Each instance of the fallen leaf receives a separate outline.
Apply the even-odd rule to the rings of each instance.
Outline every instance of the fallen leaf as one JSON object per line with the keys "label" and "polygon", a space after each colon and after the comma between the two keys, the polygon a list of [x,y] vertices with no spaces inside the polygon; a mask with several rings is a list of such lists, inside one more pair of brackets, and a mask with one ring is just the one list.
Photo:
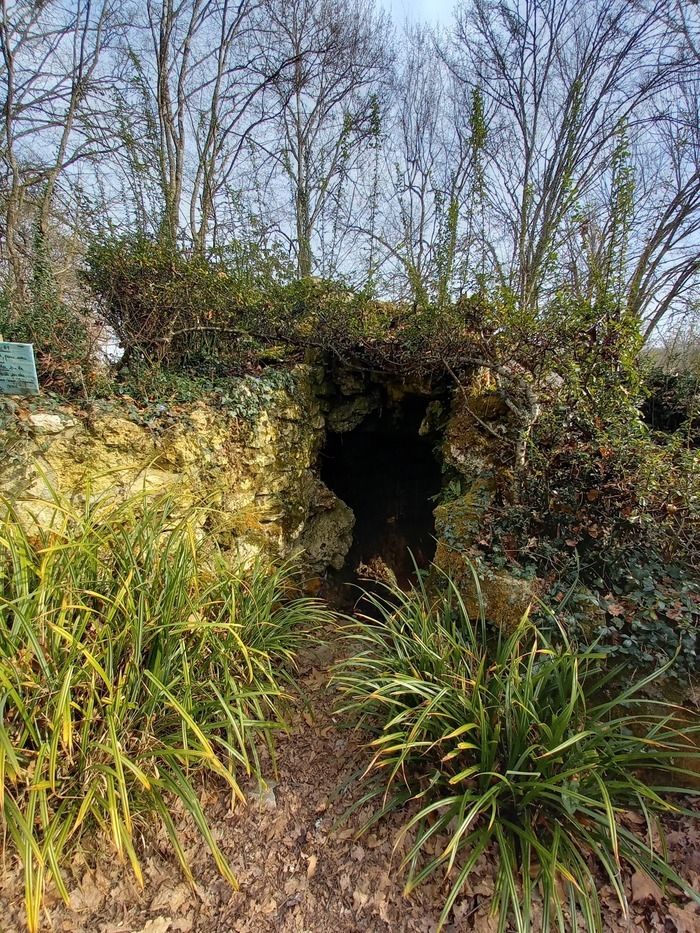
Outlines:
{"label": "fallen leaf", "polygon": [[193,929],[194,921],[192,917],[188,915],[188,917],[180,918],[173,923],[172,930],[176,933],[189,933]]}
{"label": "fallen leaf", "polygon": [[357,889],[353,893],[353,900],[357,913],[361,912],[364,907],[365,907],[369,900],[369,894],[361,890]]}
{"label": "fallen leaf", "polygon": [[473,930],[477,933],[497,933],[499,926],[499,920],[498,916],[493,915],[489,908],[480,909],[475,916],[473,922]]}
{"label": "fallen leaf", "polygon": [[166,909],[174,912],[178,911],[189,898],[190,892],[188,886],[183,883],[173,888],[166,885],[161,888],[156,895],[150,905],[150,911],[155,912]]}
{"label": "fallen leaf", "polygon": [[618,617],[624,614],[624,607],[619,603],[614,602],[606,604],[606,610],[611,616]]}
{"label": "fallen leaf", "polygon": [[640,903],[650,899],[659,902],[662,900],[662,893],[658,885],[646,873],[636,870],[631,878],[632,900],[636,903]]}
{"label": "fallen leaf", "polygon": [[172,921],[170,917],[165,917],[161,916],[148,921],[143,928],[136,933],[166,933],[170,930]]}
{"label": "fallen leaf", "polygon": [[70,901],[72,909],[78,911],[93,911],[97,910],[104,900],[105,894],[98,888],[89,872],[85,872],[80,887],[73,890],[70,894]]}
{"label": "fallen leaf", "polygon": [[669,914],[671,919],[675,926],[676,933],[697,933],[700,928],[700,914],[696,905],[692,902],[684,907],[680,907],[673,904],[669,906]]}

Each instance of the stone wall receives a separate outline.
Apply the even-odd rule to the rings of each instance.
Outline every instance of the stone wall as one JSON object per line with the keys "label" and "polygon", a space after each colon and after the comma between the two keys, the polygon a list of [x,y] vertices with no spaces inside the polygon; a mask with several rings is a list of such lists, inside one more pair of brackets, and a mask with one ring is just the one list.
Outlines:
{"label": "stone wall", "polygon": [[[210,506],[207,528],[227,551],[247,561],[262,553],[280,560],[300,553],[307,568],[317,574],[329,567],[340,569],[352,543],[354,513],[319,479],[319,456],[327,430],[350,431],[383,404],[412,392],[430,399],[431,387],[408,385],[395,378],[381,384],[362,373],[341,370],[330,375],[317,366],[300,365],[287,372],[272,370],[260,377],[245,377],[233,383],[227,397],[175,406],[158,405],[145,410],[126,399],[93,404],[81,410],[41,400],[17,404],[5,399],[2,459],[0,463],[0,493],[29,520],[50,522],[53,493],[74,498],[104,494],[122,496],[139,491],[172,490],[184,507],[196,503]],[[457,491],[451,495],[447,487],[435,511],[436,565],[459,583],[472,615],[478,614],[480,600],[490,618],[507,626],[515,624],[536,596],[536,585],[494,568],[482,561],[478,545],[485,515],[491,509],[497,488],[508,482],[507,410],[488,373],[483,371],[448,396],[445,387],[429,406],[421,429],[438,438],[447,476],[457,477]]]}
{"label": "stone wall", "polygon": [[8,405],[4,419],[3,441],[5,449],[0,468],[0,494],[15,504],[28,520],[50,521],[52,492],[71,497],[105,494],[125,495],[142,490],[170,489],[184,505],[204,502],[212,508],[209,524],[223,547],[248,560],[261,552],[281,559],[303,550],[307,567],[316,571],[341,566],[350,544],[354,519],[351,511],[319,480],[315,468],[324,433],[324,420],[318,400],[319,371],[310,366],[299,366],[287,373],[238,380],[227,399],[177,406],[176,411],[163,405],[148,413],[136,409],[127,402],[114,401],[82,410],[40,403]]}
{"label": "stone wall", "polygon": [[486,515],[493,506],[497,489],[515,481],[508,464],[512,457],[512,440],[508,435],[508,411],[491,375],[482,369],[455,392],[449,416],[443,432],[442,455],[444,462],[457,478],[458,493],[453,496],[445,496],[435,510],[436,540],[435,564],[458,584],[470,616],[475,619],[483,612],[493,622],[507,628],[515,626],[536,600],[538,595],[538,581],[520,578],[506,570],[495,569],[482,559],[479,544]]}

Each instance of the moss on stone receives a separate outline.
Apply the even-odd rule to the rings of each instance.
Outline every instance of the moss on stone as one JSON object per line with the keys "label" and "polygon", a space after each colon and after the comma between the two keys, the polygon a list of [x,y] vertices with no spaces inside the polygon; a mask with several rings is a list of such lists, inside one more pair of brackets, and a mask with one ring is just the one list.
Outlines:
{"label": "moss on stone", "polygon": [[436,567],[451,578],[458,587],[470,618],[479,618],[482,612],[489,621],[508,631],[513,630],[538,598],[539,581],[520,578],[504,570],[496,570],[480,559],[450,548],[444,541],[438,541],[435,559]]}
{"label": "moss on stone", "polygon": [[449,546],[461,551],[467,550],[478,542],[483,520],[492,500],[495,482],[491,476],[485,475],[474,480],[467,492],[457,498],[439,504],[434,511],[437,536]]}
{"label": "moss on stone", "polygon": [[19,430],[23,412],[15,413],[15,456],[0,465],[0,493],[13,501],[27,519],[43,523],[50,522],[52,490],[69,497],[109,493],[120,497],[139,490],[173,489],[183,506],[204,502],[211,508],[205,532],[216,536],[224,546],[250,557],[258,553],[284,558],[303,548],[302,531],[314,539],[314,522],[324,527],[315,537],[327,539],[324,548],[314,547],[311,562],[316,570],[326,552],[330,563],[338,564],[349,547],[353,516],[313,474],[325,428],[317,393],[319,376],[312,366],[298,366],[292,371],[238,380],[235,396],[180,405],[176,415],[169,410],[160,420],[135,417],[126,402],[117,400],[90,413],[90,418],[70,409],[35,412],[27,430]]}
{"label": "moss on stone", "polygon": [[443,459],[458,480],[450,485],[460,490],[460,494],[440,503],[435,510],[437,544],[435,563],[440,570],[450,575],[460,589],[470,615],[477,618],[482,609],[490,621],[507,629],[514,627],[536,599],[539,588],[538,581],[528,581],[503,569],[492,567],[479,545],[484,525],[498,488],[507,486],[510,476],[506,422],[507,409],[491,375],[482,369],[455,394],[442,445]]}

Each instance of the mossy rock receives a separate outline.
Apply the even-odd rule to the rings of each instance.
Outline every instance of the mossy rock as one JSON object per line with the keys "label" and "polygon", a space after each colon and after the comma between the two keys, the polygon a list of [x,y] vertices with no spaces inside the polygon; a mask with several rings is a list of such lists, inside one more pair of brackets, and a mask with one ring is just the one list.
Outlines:
{"label": "mossy rock", "polygon": [[507,571],[493,569],[477,558],[471,559],[464,553],[453,549],[440,540],[436,549],[435,566],[451,578],[459,590],[470,618],[477,619],[483,614],[487,620],[507,631],[513,630],[538,599],[540,591],[540,580],[525,580]]}
{"label": "mossy rock", "polygon": [[474,482],[468,491],[459,497],[440,504],[434,510],[436,532],[439,539],[451,548],[462,552],[467,550],[478,542],[484,517],[491,504],[495,485],[494,479],[488,475]]}
{"label": "mossy rock", "polygon": [[316,526],[308,545],[314,569],[322,569],[323,559],[336,566],[349,547],[353,517],[350,510],[321,485],[314,473],[325,426],[319,399],[320,378],[316,368],[302,364],[292,370],[232,381],[227,397],[208,398],[147,412],[140,411],[127,399],[112,399],[89,412],[39,405],[28,418],[19,410],[10,412],[5,444],[13,447],[0,466],[0,494],[11,500],[29,523],[50,524],[55,510],[50,504],[52,489],[67,499],[101,495],[121,497],[143,491],[171,490],[184,508],[196,503],[208,506],[209,517],[201,531],[214,537],[223,548],[252,560],[258,554],[284,560],[305,547],[301,537],[307,523]]}

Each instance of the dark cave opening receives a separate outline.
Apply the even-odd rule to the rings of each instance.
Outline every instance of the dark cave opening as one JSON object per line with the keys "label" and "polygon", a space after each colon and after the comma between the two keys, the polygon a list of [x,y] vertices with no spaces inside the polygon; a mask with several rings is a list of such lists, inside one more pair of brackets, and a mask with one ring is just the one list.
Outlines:
{"label": "dark cave opening", "polygon": [[441,467],[434,451],[436,435],[419,433],[430,399],[417,395],[409,395],[367,416],[356,429],[341,433],[329,432],[321,461],[321,474],[324,481],[355,513],[353,542],[340,575],[343,582],[349,582],[364,574],[356,570],[360,564],[373,566],[378,559],[393,571],[400,586],[406,586],[415,579],[415,565],[420,569],[427,567],[434,556],[434,499],[441,489]]}

